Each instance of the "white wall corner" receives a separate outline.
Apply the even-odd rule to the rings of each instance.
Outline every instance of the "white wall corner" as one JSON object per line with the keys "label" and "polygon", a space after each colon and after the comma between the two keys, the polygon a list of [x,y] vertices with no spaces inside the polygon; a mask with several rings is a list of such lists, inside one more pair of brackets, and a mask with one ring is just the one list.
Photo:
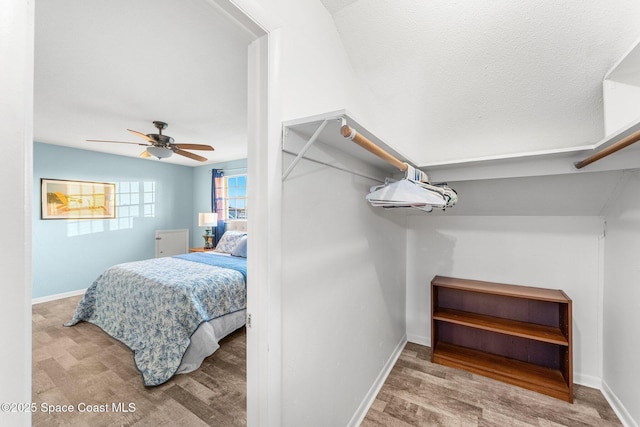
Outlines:
{"label": "white wall corner", "polygon": [[411,333],[407,333],[407,341],[416,344],[429,347],[431,346],[431,337],[429,336],[424,336],[416,334]]}
{"label": "white wall corner", "polygon": [[368,411],[372,405],[399,357],[407,343],[407,336],[404,335],[387,361],[369,390],[360,404],[358,408],[349,422],[347,427],[356,427],[360,425],[365,417]]}
{"label": "white wall corner", "polygon": [[608,402],[622,423],[626,427],[639,427],[639,424],[632,418],[631,414],[627,411],[625,407],[613,391],[612,391],[604,380],[601,381],[602,385],[601,390],[605,398]]}
{"label": "white wall corner", "polygon": [[599,377],[588,375],[583,374],[578,372],[574,372],[574,383],[583,386],[593,388],[600,390],[602,389],[602,379]]}
{"label": "white wall corner", "polygon": [[[32,196],[33,188],[33,79],[34,57],[34,1],[7,0],[0,7],[0,55],[4,64],[0,86],[0,131],[3,136],[3,149],[6,155],[0,161],[0,174],[9,185],[4,187],[3,198],[10,201],[3,208],[0,232],[3,237],[0,247],[0,268],[3,278],[2,298],[0,304],[3,321],[0,327],[3,345],[0,350],[1,368],[0,402],[30,402],[32,395],[32,346],[31,342],[32,330],[30,301],[32,290],[32,219],[30,214],[33,210]],[[31,426],[31,414],[27,412],[0,411],[0,425]]]}
{"label": "white wall corner", "polygon": [[605,255],[606,233],[606,218],[600,217],[602,233],[598,237],[598,267],[597,290],[597,334],[596,338],[599,355],[599,365],[597,374],[600,380],[599,390],[602,388],[601,384],[604,373],[604,304],[605,282]]}
{"label": "white wall corner", "polygon": [[636,41],[633,45],[616,63],[604,76],[602,85],[604,116],[604,124],[605,136],[611,135],[620,130],[638,122],[640,118],[637,113],[637,107],[640,102],[640,81],[637,77],[640,69],[640,41]]}

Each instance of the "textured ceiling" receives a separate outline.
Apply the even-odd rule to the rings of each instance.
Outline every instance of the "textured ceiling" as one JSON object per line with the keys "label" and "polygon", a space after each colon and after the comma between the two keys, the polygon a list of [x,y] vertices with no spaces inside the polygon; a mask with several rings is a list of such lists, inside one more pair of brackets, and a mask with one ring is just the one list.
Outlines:
{"label": "textured ceiling", "polygon": [[[173,137],[177,142],[214,145],[215,152],[195,151],[214,162],[246,157],[247,48],[250,38],[208,3],[200,0],[38,0],[36,7],[35,39],[34,136],[36,141],[132,156],[138,156],[145,148],[134,145],[86,142],[86,138],[141,142],[145,141],[127,132],[127,128],[146,133],[157,133],[151,121],[163,121],[169,124],[164,133]],[[197,166],[199,162],[175,155],[162,161]]]}
{"label": "textured ceiling", "polygon": [[327,10],[332,14],[337,12],[353,3],[355,3],[359,0],[321,0]]}
{"label": "textured ceiling", "polygon": [[358,78],[371,92],[376,103],[373,127],[387,141],[420,165],[588,145],[598,142],[604,135],[601,82],[605,74],[640,37],[640,1],[503,1],[322,0],[333,17]]}

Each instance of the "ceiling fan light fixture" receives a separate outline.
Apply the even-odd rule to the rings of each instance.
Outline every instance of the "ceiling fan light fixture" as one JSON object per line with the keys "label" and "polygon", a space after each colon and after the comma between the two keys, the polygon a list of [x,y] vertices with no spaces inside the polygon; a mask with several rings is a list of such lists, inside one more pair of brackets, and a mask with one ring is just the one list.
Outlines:
{"label": "ceiling fan light fixture", "polygon": [[158,130],[158,134],[145,134],[141,132],[130,129],[126,129],[135,135],[145,139],[147,143],[139,143],[123,141],[103,140],[86,140],[88,141],[130,144],[148,147],[139,156],[145,158],[153,156],[159,159],[171,157],[175,153],[178,155],[202,162],[206,162],[207,158],[185,150],[199,150],[214,151],[213,147],[209,145],[188,143],[184,144],[174,144],[174,138],[162,134],[162,130],[168,126],[165,122],[154,121],[153,124]]}
{"label": "ceiling fan light fixture", "polygon": [[164,147],[153,146],[147,148],[146,151],[153,156],[157,157],[158,159],[167,158],[171,156],[172,156],[173,152],[170,148]]}

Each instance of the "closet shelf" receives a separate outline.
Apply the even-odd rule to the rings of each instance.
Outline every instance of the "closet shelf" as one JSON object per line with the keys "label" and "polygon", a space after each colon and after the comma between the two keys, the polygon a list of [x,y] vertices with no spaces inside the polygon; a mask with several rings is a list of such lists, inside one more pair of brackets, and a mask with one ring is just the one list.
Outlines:
{"label": "closet shelf", "polygon": [[440,308],[432,314],[434,320],[442,321],[498,333],[546,342],[565,346],[569,345],[568,341],[559,328],[519,321],[509,319],[445,308]]}
{"label": "closet shelf", "polygon": [[510,358],[443,342],[438,342],[435,349],[432,362],[461,369],[504,382],[548,395],[565,401],[572,392],[561,372],[557,370]]}
{"label": "closet shelf", "polygon": [[482,281],[476,280],[462,279],[440,276],[435,276],[434,281],[440,287],[480,293],[525,299],[545,301],[552,302],[565,303],[568,298],[564,292],[559,290],[517,285],[506,284]]}
{"label": "closet shelf", "polygon": [[303,152],[304,147],[298,145],[292,141],[291,134],[297,135],[308,141],[312,139],[325,145],[338,150],[379,170],[386,172],[387,176],[398,174],[398,168],[374,154],[366,150],[344,137],[340,132],[343,125],[342,119],[345,119],[349,126],[381,149],[402,162],[414,164],[408,157],[399,152],[373,133],[348,111],[344,109],[283,122],[283,150],[291,154]]}

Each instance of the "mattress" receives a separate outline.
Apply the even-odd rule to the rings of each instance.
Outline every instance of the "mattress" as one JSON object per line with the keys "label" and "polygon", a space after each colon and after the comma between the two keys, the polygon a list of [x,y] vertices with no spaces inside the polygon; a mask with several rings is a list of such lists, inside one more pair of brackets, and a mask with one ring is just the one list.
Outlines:
{"label": "mattress", "polygon": [[219,342],[222,339],[244,325],[246,320],[246,308],[214,319],[210,321],[202,323],[191,337],[191,342],[184,355],[176,374],[182,374],[191,372],[199,368],[205,358],[211,355],[220,347]]}

